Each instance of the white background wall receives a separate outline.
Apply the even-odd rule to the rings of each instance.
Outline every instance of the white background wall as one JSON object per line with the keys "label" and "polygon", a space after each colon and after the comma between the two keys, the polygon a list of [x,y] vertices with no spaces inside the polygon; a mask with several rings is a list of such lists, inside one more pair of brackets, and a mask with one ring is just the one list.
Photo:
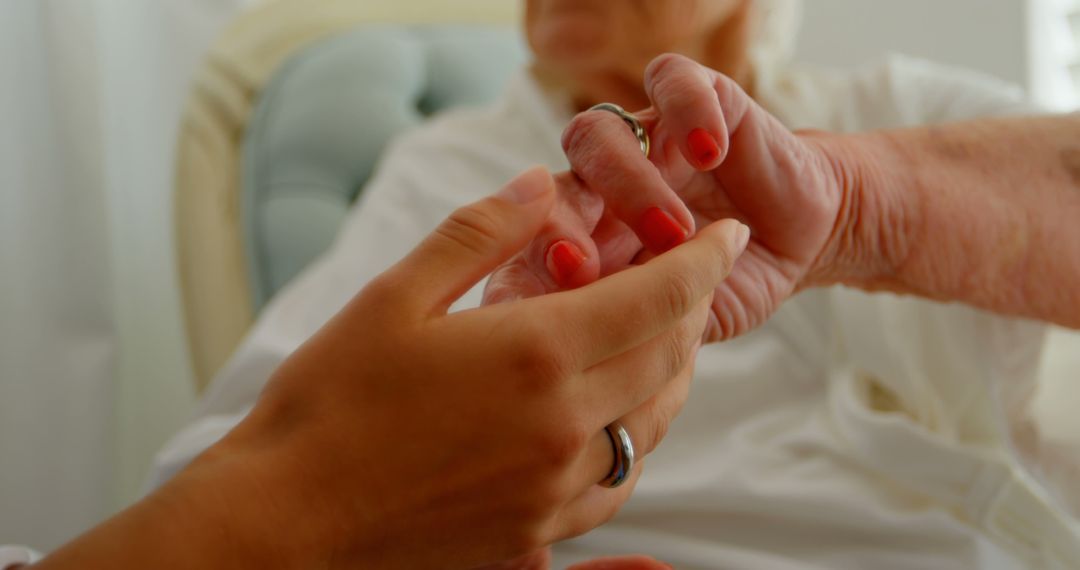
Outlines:
{"label": "white background wall", "polygon": [[851,67],[880,57],[893,51],[984,71],[1027,88],[1035,100],[1054,109],[1065,109],[1075,106],[1074,95],[1063,66],[1073,54],[1072,39],[1062,16],[1068,2],[1059,0],[805,0],[805,21],[797,58],[810,63]]}
{"label": "white background wall", "polygon": [[1018,83],[1025,83],[1028,79],[1026,55],[1026,2],[1015,0],[806,0],[804,6],[805,32],[801,39],[799,57],[804,61],[833,65],[852,66],[872,59],[889,50],[979,69]]}

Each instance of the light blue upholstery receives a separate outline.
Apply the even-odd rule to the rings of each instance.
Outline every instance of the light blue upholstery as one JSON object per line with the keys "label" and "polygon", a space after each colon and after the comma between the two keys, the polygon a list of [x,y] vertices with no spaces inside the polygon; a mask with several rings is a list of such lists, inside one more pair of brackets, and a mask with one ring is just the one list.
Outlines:
{"label": "light blue upholstery", "polygon": [[465,26],[406,26],[370,25],[310,46],[284,64],[264,90],[248,127],[244,146],[241,215],[256,313],[277,290],[331,244],[343,219],[374,168],[387,141],[407,129],[412,128],[433,113],[453,106],[483,104],[495,99],[514,70],[524,64],[526,53],[519,34],[515,29]]}

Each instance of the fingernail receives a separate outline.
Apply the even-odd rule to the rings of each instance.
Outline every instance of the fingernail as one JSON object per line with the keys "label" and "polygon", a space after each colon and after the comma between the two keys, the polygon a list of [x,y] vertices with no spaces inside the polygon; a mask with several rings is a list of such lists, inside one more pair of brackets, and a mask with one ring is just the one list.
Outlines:
{"label": "fingernail", "polygon": [[715,138],[708,132],[701,128],[696,128],[689,133],[688,140],[688,146],[691,153],[698,162],[698,166],[702,167],[706,167],[712,164],[720,155],[720,148]]}
{"label": "fingernail", "polygon": [[509,182],[497,192],[496,196],[507,201],[518,204],[528,204],[542,197],[548,190],[551,180],[550,174],[543,167],[536,167],[525,172]]}
{"label": "fingernail", "polygon": [[664,211],[657,207],[651,207],[643,214],[640,226],[644,243],[652,251],[657,254],[662,253],[682,243],[686,240],[688,233],[674,218]]}
{"label": "fingernail", "polygon": [[560,286],[566,286],[573,276],[586,260],[585,254],[574,243],[561,239],[550,246],[546,256],[547,267],[552,276]]}
{"label": "fingernail", "polygon": [[740,223],[736,230],[735,239],[736,252],[740,254],[747,248],[751,235],[751,229],[746,225]]}

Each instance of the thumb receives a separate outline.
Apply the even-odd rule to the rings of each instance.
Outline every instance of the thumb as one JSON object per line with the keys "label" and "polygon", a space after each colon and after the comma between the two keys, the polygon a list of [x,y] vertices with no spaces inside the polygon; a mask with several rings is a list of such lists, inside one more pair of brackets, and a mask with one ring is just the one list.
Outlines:
{"label": "thumb", "polygon": [[538,232],[546,220],[554,202],[554,184],[551,174],[543,167],[534,167],[512,180],[495,195],[460,208],[454,212],[432,233],[391,271],[402,278],[399,282],[408,284],[409,302],[418,304],[420,311],[444,314],[449,306],[495,268],[525,247]]}

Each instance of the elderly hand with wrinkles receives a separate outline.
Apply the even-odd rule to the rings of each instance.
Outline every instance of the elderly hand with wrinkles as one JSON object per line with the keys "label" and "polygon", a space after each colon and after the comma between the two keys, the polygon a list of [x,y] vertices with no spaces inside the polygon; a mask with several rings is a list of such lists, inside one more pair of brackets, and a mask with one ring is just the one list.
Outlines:
{"label": "elderly hand with wrinkles", "polygon": [[1080,184],[1061,149],[1075,145],[1080,121],[1076,116],[997,119],[865,134],[793,133],[754,102],[731,79],[678,55],[655,58],[645,73],[645,86],[653,106],[635,115],[652,137],[652,153],[643,157],[638,141],[617,114],[594,110],[577,115],[562,137],[572,171],[557,176],[561,199],[539,236],[519,255],[493,273],[484,295],[489,302],[578,287],[636,264],[681,243],[699,227],[718,219],[735,218],[752,228],[749,247],[714,293],[706,341],[722,340],[747,332],[765,321],[787,297],[805,287],[841,283],[873,291],[884,290],[963,304],[1080,329],[1080,265],[1070,262],[1080,254],[1080,234],[1075,221],[1080,212]]}
{"label": "elderly hand with wrinkles", "polygon": [[578,115],[564,132],[563,145],[573,170],[556,176],[562,198],[553,216],[526,251],[492,275],[485,295],[488,302],[578,287],[648,259],[686,240],[696,229],[718,220],[734,217],[752,228],[752,241],[732,273],[715,292],[706,340],[718,340],[741,334],[762,323],[794,291],[808,284],[827,266],[836,247],[835,227],[845,204],[845,190],[813,135],[795,136],[760,107],[731,80],[682,56],[667,55],[656,58],[646,71],[645,87],[654,106],[635,114],[651,137],[651,150],[647,159],[628,126],[617,114],[595,109]]}

